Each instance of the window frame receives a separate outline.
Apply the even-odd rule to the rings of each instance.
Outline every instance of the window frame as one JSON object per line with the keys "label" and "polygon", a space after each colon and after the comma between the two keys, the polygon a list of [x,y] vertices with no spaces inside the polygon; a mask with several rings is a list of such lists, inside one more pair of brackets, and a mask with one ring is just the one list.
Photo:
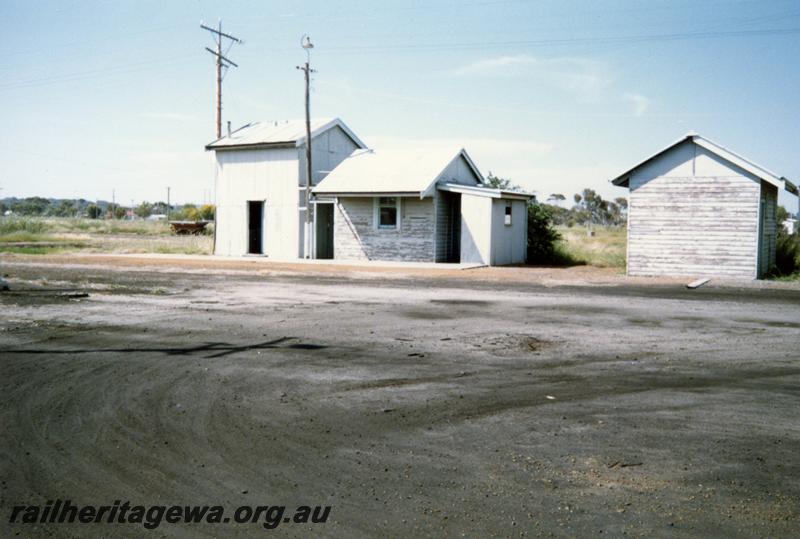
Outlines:
{"label": "window frame", "polygon": [[513,220],[513,202],[508,200],[505,204],[504,213],[504,226],[512,226]]}
{"label": "window frame", "polygon": [[[401,197],[397,196],[378,196],[374,198],[374,229],[379,230],[389,231],[396,230],[400,230],[401,214]],[[381,199],[395,199],[394,209],[395,208],[395,225],[381,225],[380,220],[381,208],[386,207],[391,207],[390,204],[382,204]]]}

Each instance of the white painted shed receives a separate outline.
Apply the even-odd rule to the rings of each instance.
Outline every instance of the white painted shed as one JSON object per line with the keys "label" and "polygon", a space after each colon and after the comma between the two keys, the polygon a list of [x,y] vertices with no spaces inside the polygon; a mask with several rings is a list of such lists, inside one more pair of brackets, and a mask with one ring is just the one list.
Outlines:
{"label": "white painted shed", "polygon": [[[337,259],[364,260],[382,260],[473,263],[495,265],[525,262],[527,249],[527,202],[534,196],[526,193],[486,188],[483,177],[466,151],[456,149],[447,152],[430,151],[356,150],[314,188],[317,209],[327,204],[333,219],[333,257]],[[327,214],[318,210],[319,217]]]}
{"label": "white painted shed", "polygon": [[[249,124],[207,145],[205,149],[214,151],[216,168],[215,189],[217,206],[214,254],[236,256],[248,254],[266,255],[279,259],[296,259],[304,256],[306,193],[305,122],[301,120],[259,122]],[[311,122],[313,185],[317,184],[332,170],[355,150],[367,147],[339,118],[333,119],[316,119]]]}
{"label": "white painted shed", "polygon": [[792,182],[695,133],[690,133],[612,179],[614,185],[629,188],[627,274],[637,275],[717,276],[754,279],[764,276],[774,264],[777,228],[776,217],[778,191],[784,189],[796,195],[798,191]]}

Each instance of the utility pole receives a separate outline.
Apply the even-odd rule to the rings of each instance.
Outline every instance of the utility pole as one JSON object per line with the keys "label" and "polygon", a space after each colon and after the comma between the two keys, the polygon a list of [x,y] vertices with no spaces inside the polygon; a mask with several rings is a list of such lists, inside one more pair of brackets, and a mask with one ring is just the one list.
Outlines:
{"label": "utility pole", "polygon": [[170,219],[171,210],[170,199],[170,189],[171,189],[168,185],[167,190],[167,221],[171,220]]}
{"label": "utility pole", "polygon": [[223,38],[231,40],[228,50],[233,43],[243,44],[243,41],[222,31],[222,23],[220,19],[218,23],[218,28],[212,28],[205,25],[201,22],[200,27],[210,32],[214,35],[216,50],[206,47],[204,48],[215,57],[216,71],[216,136],[218,140],[222,135],[222,92],[223,68],[227,69],[232,66],[237,68],[238,65],[224,56],[222,49]]}
{"label": "utility pole", "polygon": [[314,46],[311,42],[309,36],[305,35],[301,40],[301,47],[306,50],[307,60],[303,66],[295,66],[304,72],[305,84],[305,112],[306,134],[306,156],[307,166],[306,189],[306,219],[305,242],[305,258],[311,258],[313,249],[312,236],[311,192],[312,188],[312,156],[311,139],[310,116],[310,74],[316,71],[310,68],[310,51]]}

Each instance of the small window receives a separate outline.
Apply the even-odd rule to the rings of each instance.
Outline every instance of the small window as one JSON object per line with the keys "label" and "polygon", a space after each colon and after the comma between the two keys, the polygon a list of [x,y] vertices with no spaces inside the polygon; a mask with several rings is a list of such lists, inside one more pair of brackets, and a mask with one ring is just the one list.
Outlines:
{"label": "small window", "polygon": [[511,202],[507,202],[505,208],[504,224],[507,226],[511,226],[512,224],[512,204]]}
{"label": "small window", "polygon": [[398,197],[378,197],[378,228],[385,229],[396,229],[398,224]]}

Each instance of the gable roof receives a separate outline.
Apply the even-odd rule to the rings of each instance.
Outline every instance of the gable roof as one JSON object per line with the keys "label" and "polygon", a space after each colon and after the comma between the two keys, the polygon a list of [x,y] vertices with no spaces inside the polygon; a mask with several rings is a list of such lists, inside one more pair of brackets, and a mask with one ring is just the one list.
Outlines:
{"label": "gable roof", "polygon": [[784,189],[798,196],[798,188],[786,178],[777,175],[767,169],[696,133],[691,132],[647,158],[610,181],[615,185],[627,187],[632,173],[655,158],[669,151],[675,147],[685,142],[690,141],[734,165],[771,184],[780,189]]}
{"label": "gable roof", "polygon": [[436,183],[451,164],[458,159],[463,158],[478,182],[482,184],[484,180],[474,163],[464,149],[448,151],[428,150],[409,151],[405,150],[357,150],[340,164],[313,189],[314,193],[328,195],[352,194],[356,195],[379,194],[395,194],[418,195],[422,198],[431,194],[435,188]]}
{"label": "gable roof", "polygon": [[[230,134],[214,141],[205,146],[205,150],[224,150],[247,149],[278,146],[298,147],[305,144],[306,132],[305,120],[283,120],[281,121],[270,121],[254,122],[241,127]],[[311,139],[322,133],[335,127],[341,128],[356,145],[361,148],[367,147],[339,118],[311,119]]]}

